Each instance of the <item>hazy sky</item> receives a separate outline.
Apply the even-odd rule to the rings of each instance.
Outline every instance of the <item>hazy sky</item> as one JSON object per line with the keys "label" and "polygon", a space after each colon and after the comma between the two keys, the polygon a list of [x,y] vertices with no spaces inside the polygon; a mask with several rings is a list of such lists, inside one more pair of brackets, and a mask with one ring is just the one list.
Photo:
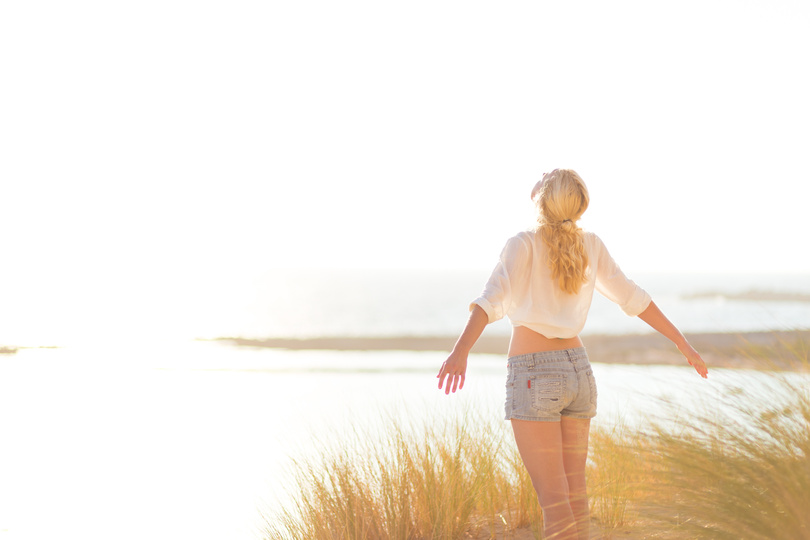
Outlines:
{"label": "hazy sky", "polygon": [[591,189],[591,205],[582,225],[599,233],[625,271],[747,272],[810,272],[810,255],[801,239],[810,228],[809,101],[810,7],[800,1],[595,2],[367,2],[15,1],[0,4],[0,160],[3,293],[6,306],[47,305],[49,299],[117,303],[126,299],[155,300],[193,285],[226,288],[230,282],[274,267],[490,268],[507,237],[532,224],[528,193],[542,172],[557,167],[576,168]]}

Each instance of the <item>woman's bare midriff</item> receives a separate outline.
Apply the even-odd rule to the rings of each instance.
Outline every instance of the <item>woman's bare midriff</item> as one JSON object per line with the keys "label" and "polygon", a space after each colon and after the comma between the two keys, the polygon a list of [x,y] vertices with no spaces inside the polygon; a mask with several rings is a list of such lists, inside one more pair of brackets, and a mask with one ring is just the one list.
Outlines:
{"label": "woman's bare midriff", "polygon": [[521,326],[513,326],[508,355],[509,357],[537,352],[567,349],[580,347],[584,346],[578,335],[571,338],[548,338],[528,328]]}

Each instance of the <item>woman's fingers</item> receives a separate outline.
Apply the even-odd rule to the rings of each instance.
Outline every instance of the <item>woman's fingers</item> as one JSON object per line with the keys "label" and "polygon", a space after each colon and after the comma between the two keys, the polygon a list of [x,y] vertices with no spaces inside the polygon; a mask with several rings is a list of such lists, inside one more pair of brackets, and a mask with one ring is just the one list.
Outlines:
{"label": "woman's fingers", "polygon": [[457,380],[457,375],[453,374],[449,376],[445,389],[445,394],[448,395],[451,391],[454,392],[456,391]]}
{"label": "woman's fingers", "polygon": [[454,374],[449,377],[446,384],[445,393],[448,394],[451,392],[455,393],[455,392],[463,387],[465,376],[464,374]]}
{"label": "woman's fingers", "polygon": [[[447,366],[446,360],[442,365],[436,377],[440,379],[438,386],[440,390],[443,386],[446,378],[450,375]],[[448,385],[450,383],[449,378],[447,381]]]}
{"label": "woman's fingers", "polygon": [[437,376],[439,379],[438,388],[440,389],[444,386],[445,379],[448,375],[449,374],[445,372],[445,369],[443,365],[442,368]]}
{"label": "woman's fingers", "polygon": [[466,367],[466,362],[461,362],[445,361],[442,365],[437,376],[439,378],[438,389],[444,388],[446,394],[460,390],[464,386]]}
{"label": "woman's fingers", "polygon": [[437,377],[439,378],[438,388],[441,389],[444,387],[446,393],[449,393],[455,378],[455,375],[451,374],[444,363]]}
{"label": "woman's fingers", "polygon": [[697,373],[703,378],[707,378],[708,372],[708,368],[698,352],[693,348],[687,344],[685,349],[681,349],[682,354],[686,357],[687,362],[696,369]]}
{"label": "woman's fingers", "polygon": [[693,357],[688,359],[689,363],[694,367],[699,375],[704,378],[707,378],[708,370],[706,364],[698,354],[695,354]]}
{"label": "woman's fingers", "polygon": [[455,393],[458,390],[462,389],[464,384],[465,378],[465,374],[460,374],[440,373],[440,378],[438,388],[442,390],[443,386],[447,395],[451,392]]}

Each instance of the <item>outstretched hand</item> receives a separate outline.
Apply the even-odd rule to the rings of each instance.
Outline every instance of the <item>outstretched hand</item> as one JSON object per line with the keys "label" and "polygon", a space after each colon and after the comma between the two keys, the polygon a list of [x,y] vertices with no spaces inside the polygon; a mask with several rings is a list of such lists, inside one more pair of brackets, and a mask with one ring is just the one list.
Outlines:
{"label": "outstretched hand", "polygon": [[693,366],[701,377],[707,378],[708,370],[705,363],[695,349],[687,342],[685,338],[680,332],[666,317],[657,306],[654,301],[650,301],[648,307],[641,313],[637,316],[640,318],[655,330],[665,336],[677,346],[679,350],[686,358],[689,364]]}
{"label": "outstretched hand", "polygon": [[454,393],[462,388],[464,384],[467,365],[467,355],[453,352],[442,365],[437,376],[439,378],[438,389],[445,387],[445,393],[449,395],[451,391]]}
{"label": "outstretched hand", "polygon": [[705,379],[708,374],[708,369],[705,363],[696,350],[688,344],[687,344],[679,349],[686,358],[689,364],[694,367],[699,375]]}

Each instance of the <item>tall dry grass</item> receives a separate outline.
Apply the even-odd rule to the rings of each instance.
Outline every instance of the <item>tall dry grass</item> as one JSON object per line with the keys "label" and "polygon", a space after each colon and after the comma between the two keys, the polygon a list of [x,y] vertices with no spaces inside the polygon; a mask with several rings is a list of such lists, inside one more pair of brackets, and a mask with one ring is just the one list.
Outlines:
{"label": "tall dry grass", "polygon": [[[484,421],[474,412],[468,411],[464,415],[422,425],[416,428],[394,421],[385,422],[388,431],[370,430],[339,438],[340,445],[327,450],[314,461],[296,463],[294,506],[268,517],[267,538],[290,540],[350,539],[361,540],[459,539],[467,533],[499,530],[503,535],[514,529],[529,526],[541,518],[532,486],[506,430],[491,421]],[[540,523],[534,523],[534,529],[540,531]]]}
{"label": "tall dry grass", "polygon": [[616,531],[635,523],[637,515],[633,508],[633,501],[641,500],[645,476],[645,463],[641,456],[640,451],[644,443],[636,433],[621,423],[614,426],[597,428],[591,431],[587,479],[590,507],[592,516],[608,538]]}
{"label": "tall dry grass", "polygon": [[739,352],[759,361],[760,370],[731,370],[713,374],[721,380],[711,387],[693,392],[677,403],[659,398],[657,405],[660,412],[646,423],[632,430],[620,427],[593,433],[591,452],[592,467],[589,485],[592,507],[608,538],[617,529],[638,531],[641,538],[767,540],[810,540],[810,382],[807,344],[803,342],[779,343],[776,349],[747,349]]}
{"label": "tall dry grass", "polygon": [[745,387],[731,388],[723,408],[710,414],[696,415],[700,420],[681,418],[675,426],[658,423],[648,429],[646,435],[652,441],[644,457],[660,475],[660,480],[647,486],[650,497],[638,505],[647,519],[663,532],[659,537],[764,540],[810,540],[810,397],[806,384],[780,374],[771,374],[769,384],[763,387],[759,379],[753,393]]}
{"label": "tall dry grass", "polygon": [[[605,426],[592,430],[587,479],[594,527],[604,537],[693,539],[810,540],[810,379],[794,372],[737,372],[706,398],[664,404],[662,414],[639,427]],[[541,538],[542,518],[531,484],[518,455],[508,425],[471,412],[436,423],[433,419],[415,427],[389,421],[390,430],[355,434],[310,462],[297,464],[294,505],[268,518],[267,538],[275,540],[396,540],[480,538],[510,538],[514,530],[532,528],[534,538]]]}

